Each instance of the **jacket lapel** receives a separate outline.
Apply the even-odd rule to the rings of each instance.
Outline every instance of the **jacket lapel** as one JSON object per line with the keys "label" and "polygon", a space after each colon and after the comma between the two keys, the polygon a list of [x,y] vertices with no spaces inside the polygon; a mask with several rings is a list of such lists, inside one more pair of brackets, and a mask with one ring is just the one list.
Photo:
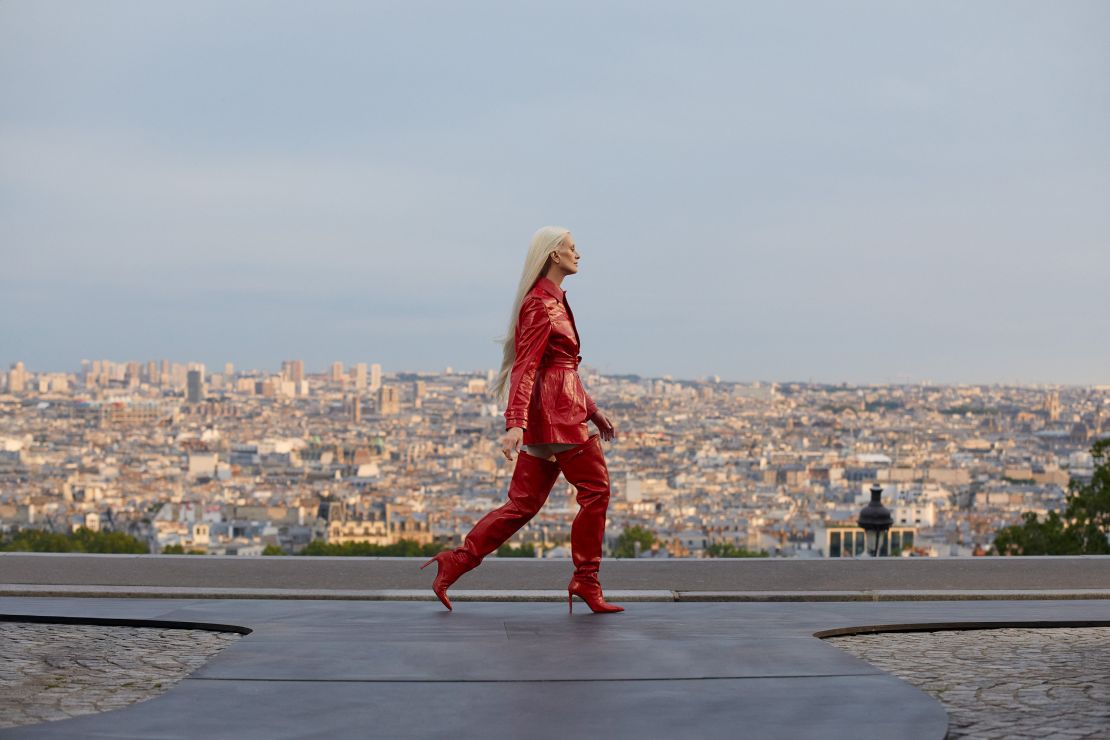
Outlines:
{"label": "jacket lapel", "polygon": [[564,294],[563,299],[563,303],[566,309],[571,322],[575,337],[576,348],[580,351],[580,339],[577,330],[573,314]]}
{"label": "jacket lapel", "polygon": [[548,278],[541,276],[535,283],[538,287],[549,295],[562,303],[566,310],[574,332],[576,349],[580,351],[580,339],[577,330],[573,314],[570,308],[569,303],[566,299],[565,292],[560,289]]}

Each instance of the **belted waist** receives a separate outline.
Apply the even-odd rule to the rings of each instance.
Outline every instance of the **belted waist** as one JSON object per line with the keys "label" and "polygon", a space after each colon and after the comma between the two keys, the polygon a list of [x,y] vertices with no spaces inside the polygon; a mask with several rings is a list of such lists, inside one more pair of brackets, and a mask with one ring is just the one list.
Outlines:
{"label": "belted waist", "polygon": [[577,369],[581,360],[581,355],[579,355],[574,359],[562,357],[549,360],[550,361],[541,362],[541,367],[559,367],[564,368]]}

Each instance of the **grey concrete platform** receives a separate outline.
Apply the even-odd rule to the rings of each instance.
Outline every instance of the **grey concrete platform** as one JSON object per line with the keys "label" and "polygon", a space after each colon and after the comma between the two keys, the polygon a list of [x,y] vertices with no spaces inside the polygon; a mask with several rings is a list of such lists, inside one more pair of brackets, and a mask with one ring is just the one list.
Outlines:
{"label": "grey concrete platform", "polygon": [[[1076,557],[1003,557],[835,559],[737,559],[603,560],[601,576],[607,593],[630,600],[685,601],[760,601],[970,599],[1110,599],[1110,556]],[[174,598],[279,598],[388,600],[435,599],[429,590],[436,566],[418,569],[424,558],[243,557],[0,553],[0,595],[119,596]],[[569,561],[488,557],[480,567],[462,576],[451,592],[461,600],[559,600],[573,568]]]}
{"label": "grey concrete platform", "polygon": [[914,624],[986,626],[1036,622],[1110,622],[1110,600],[1020,600],[760,603],[756,602],[630,602],[621,614],[593,615],[579,602],[573,615],[556,603],[467,602],[448,613],[438,602],[23,598],[0,598],[0,613],[180,621],[237,625],[253,630],[165,695],[121,710],[3,731],[3,738],[447,738],[558,738],[602,736],[616,738],[944,738],[948,722],[944,708],[920,690],[814,636],[818,632]]}

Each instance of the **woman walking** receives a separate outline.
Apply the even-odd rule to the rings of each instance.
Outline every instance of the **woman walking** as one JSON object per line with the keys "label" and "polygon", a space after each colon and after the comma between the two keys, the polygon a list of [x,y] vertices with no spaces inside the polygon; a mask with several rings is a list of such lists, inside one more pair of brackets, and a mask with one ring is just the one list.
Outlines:
{"label": "woman walking", "polygon": [[[573,596],[578,594],[594,612],[621,612],[624,608],[605,601],[598,577],[610,490],[608,473],[600,439],[611,440],[616,434],[613,426],[586,391],[576,370],[581,359],[578,333],[562,284],[565,277],[578,273],[579,253],[568,229],[550,226],[539,229],[532,238],[503,346],[503,363],[493,389],[498,400],[507,399],[502,450],[509,461],[519,449],[505,504],[487,514],[468,532],[462,547],[439,553],[420,567],[439,563],[432,589],[448,609],[453,609],[445,591],[464,573],[472,569],[535,516],[546,501],[560,473],[576,488],[579,510],[572,523],[571,544],[574,573],[568,587],[568,607],[572,612]],[[593,421],[600,433],[590,435],[586,421]]]}

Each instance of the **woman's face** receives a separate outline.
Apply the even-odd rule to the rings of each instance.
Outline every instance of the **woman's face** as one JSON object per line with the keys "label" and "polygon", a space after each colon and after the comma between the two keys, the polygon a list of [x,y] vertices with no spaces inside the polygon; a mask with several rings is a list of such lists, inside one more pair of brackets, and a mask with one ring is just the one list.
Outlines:
{"label": "woman's face", "polygon": [[552,262],[560,268],[567,274],[576,274],[578,270],[577,264],[580,258],[572,235],[568,233],[563,239],[558,247],[552,252],[551,257]]}

